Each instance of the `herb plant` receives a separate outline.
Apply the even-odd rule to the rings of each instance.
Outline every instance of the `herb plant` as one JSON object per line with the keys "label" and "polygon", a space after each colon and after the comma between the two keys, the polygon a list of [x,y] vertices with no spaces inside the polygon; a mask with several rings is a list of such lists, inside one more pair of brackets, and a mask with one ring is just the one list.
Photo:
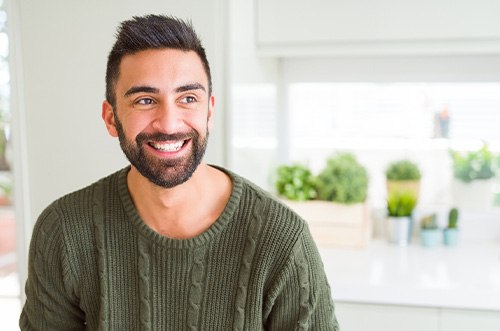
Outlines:
{"label": "herb plant", "polygon": [[388,180],[418,180],[421,178],[421,174],[418,165],[408,160],[399,160],[401,161],[396,161],[390,164],[385,173]]}
{"label": "herb plant", "polygon": [[309,169],[302,165],[297,164],[293,165],[284,165],[277,168],[277,178],[275,185],[278,194],[290,200],[301,201],[314,199],[317,195],[315,181],[314,177]]}
{"label": "herb plant", "polygon": [[365,201],[367,197],[368,183],[368,177],[366,169],[356,160],[355,156],[349,153],[340,153],[328,159],[326,167],[321,171],[317,177],[317,181],[318,199],[323,200],[347,204],[359,203]]}
{"label": "herb plant", "polygon": [[450,151],[453,162],[453,169],[454,177],[466,183],[470,182],[474,180],[489,179],[495,177],[495,157],[492,152],[488,148],[486,144],[481,149],[476,151],[466,152]]}
{"label": "herb plant", "polygon": [[417,203],[417,197],[415,193],[411,191],[394,191],[389,194],[387,201],[388,214],[392,217],[406,217],[411,216],[414,209]]}

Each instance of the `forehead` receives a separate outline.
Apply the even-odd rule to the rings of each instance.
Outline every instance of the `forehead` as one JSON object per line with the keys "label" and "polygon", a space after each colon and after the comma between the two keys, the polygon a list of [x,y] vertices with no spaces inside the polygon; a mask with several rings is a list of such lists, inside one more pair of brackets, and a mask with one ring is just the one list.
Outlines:
{"label": "forehead", "polygon": [[185,51],[174,49],[150,49],[127,55],[123,57],[120,63],[119,72],[117,83],[118,88],[133,84],[145,84],[160,85],[192,83],[197,82],[208,88],[208,78],[201,60],[197,53],[193,51]]}

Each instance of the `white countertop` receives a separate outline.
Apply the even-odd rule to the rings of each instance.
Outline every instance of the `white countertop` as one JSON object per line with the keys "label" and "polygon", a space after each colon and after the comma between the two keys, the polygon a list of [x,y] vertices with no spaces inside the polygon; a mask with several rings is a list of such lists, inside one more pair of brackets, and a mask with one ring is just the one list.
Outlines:
{"label": "white countertop", "polygon": [[327,276],[331,285],[334,301],[348,302],[401,305],[500,311],[500,241],[473,241],[461,242],[455,247],[440,246],[433,248],[425,248],[417,242],[405,247],[391,245],[382,240],[373,240],[366,249],[320,248]]}

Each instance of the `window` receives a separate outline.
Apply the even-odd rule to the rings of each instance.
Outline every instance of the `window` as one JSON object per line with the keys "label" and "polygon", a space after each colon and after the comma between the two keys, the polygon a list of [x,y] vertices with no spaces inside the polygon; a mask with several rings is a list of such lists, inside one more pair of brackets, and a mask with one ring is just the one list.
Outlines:
{"label": "window", "polygon": [[[500,132],[497,128],[500,121],[500,84],[495,83],[320,83],[296,83],[290,87],[290,108],[292,115],[291,130],[295,133],[292,137],[297,143],[312,138],[390,138],[394,139],[403,138],[409,139],[416,138],[482,139],[491,142],[500,141]],[[335,141],[329,141],[335,145]],[[316,137],[310,133],[314,132]]]}
{"label": "window", "polygon": [[[500,102],[500,83],[490,82],[415,83],[363,82],[323,82],[315,83],[292,82],[287,85],[287,115],[284,121],[278,119],[276,87],[270,84],[241,86],[233,89],[232,136],[232,168],[272,191],[273,171],[282,160],[277,156],[286,149],[286,162],[300,162],[308,165],[315,173],[323,167],[328,156],[340,151],[352,151],[367,168],[370,175],[370,200],[375,208],[385,208],[385,169],[391,161],[406,158],[418,163],[423,173],[420,205],[431,209],[437,206],[446,206],[452,203],[452,161],[449,153],[450,149],[463,151],[477,149],[485,142],[493,152],[500,152]],[[280,126],[286,126],[287,135],[285,144],[279,142],[278,135]]]}
{"label": "window", "polygon": [[500,144],[500,83],[292,83],[289,90],[290,132],[290,159],[309,164],[313,169],[318,170],[323,166],[327,157],[336,151],[352,151],[369,170],[371,179],[370,194],[372,201],[376,206],[383,207],[385,203],[385,185],[383,174],[388,163],[396,159],[408,158],[418,163],[423,171],[422,186],[422,203],[428,205],[450,204],[451,160],[449,156],[449,148],[463,151],[478,148],[485,142],[494,150],[499,151]]}
{"label": "window", "polygon": [[260,186],[268,188],[272,185],[270,175],[270,171],[277,165],[277,152],[278,146],[277,129],[276,125],[277,121],[276,104],[276,89],[272,84],[254,85],[241,85],[234,87],[232,91],[233,99],[231,125],[232,130],[231,147],[231,167],[238,170],[240,174],[255,181]]}

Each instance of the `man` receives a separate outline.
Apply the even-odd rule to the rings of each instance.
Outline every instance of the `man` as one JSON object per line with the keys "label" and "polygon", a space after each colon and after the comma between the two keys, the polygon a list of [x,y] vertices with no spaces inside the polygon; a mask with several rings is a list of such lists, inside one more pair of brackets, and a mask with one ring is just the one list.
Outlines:
{"label": "man", "polygon": [[123,22],[118,31],[117,40],[109,55],[106,79],[106,99],[102,107],[102,116],[109,134],[119,138],[120,144],[131,165],[83,189],[65,196],[51,204],[40,216],[34,230],[30,248],[29,273],[26,289],[27,300],[20,318],[21,330],[338,330],[330,292],[319,255],[303,220],[262,190],[230,171],[201,163],[212,124],[214,103],[209,65],[200,41],[188,23],[171,17],[148,15]]}

